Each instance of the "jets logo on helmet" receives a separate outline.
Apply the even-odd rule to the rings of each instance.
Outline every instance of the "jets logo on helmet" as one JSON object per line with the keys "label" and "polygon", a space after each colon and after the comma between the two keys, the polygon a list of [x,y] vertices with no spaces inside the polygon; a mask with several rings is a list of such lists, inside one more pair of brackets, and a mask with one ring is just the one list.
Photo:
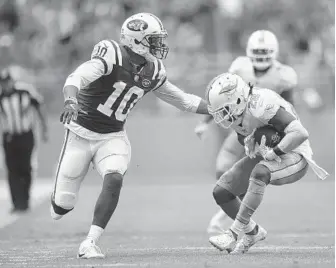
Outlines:
{"label": "jets logo on helmet", "polygon": [[278,41],[276,37],[272,32],[265,30],[259,30],[252,33],[248,40],[246,50],[246,55],[250,58],[255,69],[260,70],[264,70],[268,68],[272,65],[274,60],[277,58],[279,47]]}
{"label": "jets logo on helmet", "polygon": [[209,85],[207,89],[206,98],[209,104],[209,112],[213,117],[215,122],[225,128],[229,128],[235,121],[237,121],[244,111],[247,105],[247,100],[249,93],[250,88],[246,82],[239,76],[234,74],[228,73],[223,73],[212,80]]}
{"label": "jets logo on helmet", "polygon": [[160,59],[166,59],[169,49],[166,40],[168,36],[167,32],[164,28],[162,23],[159,18],[152,14],[148,13],[138,13],[126,19],[122,26],[121,31],[120,42],[124,45],[128,47],[134,52],[145,57],[150,60],[153,57]]}
{"label": "jets logo on helmet", "polygon": [[133,20],[129,22],[128,21],[127,28],[134,31],[143,31],[148,28],[148,24],[144,21],[142,20],[137,19]]}

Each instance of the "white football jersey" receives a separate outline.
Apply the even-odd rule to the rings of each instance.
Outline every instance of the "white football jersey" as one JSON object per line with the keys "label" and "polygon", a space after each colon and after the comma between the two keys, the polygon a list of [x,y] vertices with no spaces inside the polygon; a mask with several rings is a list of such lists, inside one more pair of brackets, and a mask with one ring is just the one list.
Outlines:
{"label": "white football jersey", "polygon": [[293,68],[289,66],[276,61],[274,63],[266,73],[261,76],[256,77],[254,70],[252,62],[250,58],[246,56],[240,56],[233,61],[228,72],[236,74],[243,78],[247,83],[252,83],[254,86],[268,88],[274,91],[279,94],[285,91],[293,89],[297,84],[297,75]]}
{"label": "white football jersey", "polygon": [[[299,118],[295,111],[294,107],[288,102],[282,98],[277,94],[273,91],[265,88],[254,87],[251,94],[248,99],[247,108],[244,112],[240,119],[233,123],[232,128],[238,133],[244,136],[251,134],[254,129],[267,125],[269,125],[269,121],[274,117],[280,107],[282,107],[288,112],[292,114],[295,118],[299,120]],[[301,154],[308,157],[311,157],[313,153],[308,140],[307,140],[298,147],[293,151]]]}

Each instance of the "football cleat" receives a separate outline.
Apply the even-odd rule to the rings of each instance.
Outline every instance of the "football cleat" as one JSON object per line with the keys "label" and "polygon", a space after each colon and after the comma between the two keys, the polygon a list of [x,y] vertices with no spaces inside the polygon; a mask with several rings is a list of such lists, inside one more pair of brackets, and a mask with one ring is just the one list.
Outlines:
{"label": "football cleat", "polygon": [[267,235],[267,231],[259,225],[258,226],[258,230],[257,234],[253,235],[249,235],[245,234],[237,243],[234,249],[231,253],[232,254],[241,254],[245,253],[256,243],[265,239]]}
{"label": "football cleat", "polygon": [[236,245],[237,241],[233,234],[231,230],[228,230],[223,233],[223,234],[215,236],[213,236],[209,238],[209,242],[215,247],[221,251],[225,250],[229,253],[233,251]]}
{"label": "football cleat", "polygon": [[104,254],[102,253],[100,249],[95,243],[93,240],[87,240],[87,239],[83,241],[80,246],[79,249],[78,253],[77,258],[83,259],[100,258],[98,259],[105,258]]}

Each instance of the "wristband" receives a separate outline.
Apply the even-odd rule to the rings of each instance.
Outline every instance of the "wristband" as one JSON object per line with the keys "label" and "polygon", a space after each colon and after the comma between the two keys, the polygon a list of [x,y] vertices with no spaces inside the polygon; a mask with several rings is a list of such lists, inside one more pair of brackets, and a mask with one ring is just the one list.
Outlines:
{"label": "wristband", "polygon": [[78,104],[78,102],[77,98],[73,97],[67,97],[64,102],[70,101],[76,103],[74,104]]}
{"label": "wristband", "polygon": [[284,155],[286,153],[284,152],[277,146],[276,145],[273,149],[274,153],[278,156]]}

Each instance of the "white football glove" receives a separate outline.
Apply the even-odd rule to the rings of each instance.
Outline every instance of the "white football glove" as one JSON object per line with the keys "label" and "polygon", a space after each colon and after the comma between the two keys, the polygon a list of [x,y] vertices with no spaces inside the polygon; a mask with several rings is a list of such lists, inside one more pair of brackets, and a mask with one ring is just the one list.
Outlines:
{"label": "white football glove", "polygon": [[248,157],[253,158],[257,157],[256,156],[255,147],[255,143],[254,134],[256,130],[257,129],[254,129],[251,134],[245,137],[244,139],[244,143],[245,153]]}
{"label": "white football glove", "polygon": [[260,145],[256,144],[256,151],[260,153],[260,155],[265,159],[263,160],[272,161],[274,160],[280,163],[281,162],[281,158],[277,155],[275,153],[273,149],[267,146],[266,145],[266,138],[264,134],[261,139]]}
{"label": "white football glove", "polygon": [[204,133],[209,129],[209,125],[208,123],[204,123],[203,122],[199,123],[195,128],[194,130],[195,134],[199,137],[197,138],[203,139]]}

